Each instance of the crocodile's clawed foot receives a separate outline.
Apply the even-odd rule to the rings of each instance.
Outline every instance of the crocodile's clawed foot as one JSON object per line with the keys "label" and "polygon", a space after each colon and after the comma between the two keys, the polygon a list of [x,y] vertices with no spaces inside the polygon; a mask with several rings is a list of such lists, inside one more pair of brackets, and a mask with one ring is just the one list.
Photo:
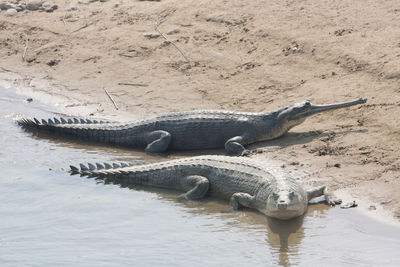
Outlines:
{"label": "crocodile's clawed foot", "polygon": [[342,201],[341,199],[329,199],[331,200],[327,201],[327,204],[332,207],[338,205],[339,205],[343,202]]}
{"label": "crocodile's clawed foot", "polygon": [[246,151],[246,155],[244,156],[248,156],[255,155],[263,153],[263,150],[258,148],[255,149],[247,150]]}
{"label": "crocodile's clawed foot", "polygon": [[239,210],[240,206],[238,202],[236,201],[231,201],[231,203],[230,203],[233,210]]}
{"label": "crocodile's clawed foot", "polygon": [[231,156],[242,157],[242,156],[245,157],[250,155],[250,152],[248,150],[244,149],[242,150],[233,152],[231,151],[227,153],[227,154]]}
{"label": "crocodile's clawed foot", "polygon": [[187,200],[185,196],[185,194],[181,194],[179,195],[178,195],[176,199],[180,202],[188,201]]}
{"label": "crocodile's clawed foot", "polygon": [[237,156],[248,157],[252,154],[251,153],[249,150],[245,150],[241,152],[241,153]]}

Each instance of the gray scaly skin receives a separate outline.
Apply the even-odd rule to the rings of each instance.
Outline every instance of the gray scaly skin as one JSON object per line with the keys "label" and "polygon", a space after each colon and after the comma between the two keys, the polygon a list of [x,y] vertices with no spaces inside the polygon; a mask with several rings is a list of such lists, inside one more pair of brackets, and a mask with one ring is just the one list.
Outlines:
{"label": "gray scaly skin", "polygon": [[303,215],[307,209],[309,199],[324,195],[327,204],[334,205],[342,202],[329,193],[326,186],[321,187],[308,191],[292,177],[281,169],[270,164],[249,158],[221,156],[199,156],[197,157],[185,158],[157,163],[132,166],[116,164],[90,164],[86,166],[82,164],[78,167],[71,166],[71,172],[74,174],[78,173],[92,177],[98,177],[117,184],[130,185],[140,185],[174,189],[186,192],[184,195],[186,199],[191,200],[201,199],[207,195],[229,200],[234,210],[243,207],[255,209],[267,216],[283,220],[291,219]]}
{"label": "gray scaly skin", "polygon": [[81,139],[136,148],[144,148],[147,153],[159,153],[168,150],[183,150],[208,149],[224,147],[229,154],[242,155],[246,153],[243,145],[278,138],[295,126],[300,124],[309,116],[325,111],[347,107],[354,105],[365,103],[367,99],[362,98],[352,101],[328,105],[313,105],[308,101],[289,106],[275,111],[255,113],[214,110],[204,110],[169,113],[144,120],[128,123],[93,123],[89,120],[56,119],[41,120],[35,119],[21,119],[16,122],[24,128],[42,129],[77,137]]}

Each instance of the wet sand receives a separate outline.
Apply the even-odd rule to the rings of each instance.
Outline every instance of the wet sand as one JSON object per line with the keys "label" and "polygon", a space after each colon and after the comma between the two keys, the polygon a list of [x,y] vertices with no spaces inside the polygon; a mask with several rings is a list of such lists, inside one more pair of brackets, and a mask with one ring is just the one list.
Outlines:
{"label": "wet sand", "polygon": [[[140,118],[162,112],[197,109],[225,109],[245,111],[271,110],[308,99],[319,105],[350,100],[360,97],[368,97],[368,104],[318,115],[309,119],[281,139],[249,146],[261,153],[253,156],[283,161],[284,167],[312,185],[327,184],[347,201],[356,200],[367,213],[378,218],[393,217],[396,222],[400,217],[399,171],[400,163],[398,148],[400,137],[397,114],[400,110],[399,82],[400,78],[400,16],[398,1],[375,2],[367,0],[355,3],[350,0],[337,2],[327,1],[232,1],[228,3],[211,1],[113,1],[76,4],[76,10],[66,11],[73,1],[46,1],[59,7],[51,13],[34,11],[28,13],[20,12],[14,16],[5,16],[5,11],[0,11],[0,80],[3,85],[12,86],[22,93],[56,106],[66,113],[124,120]],[[104,88],[109,92],[117,105],[118,111],[106,94]]]}

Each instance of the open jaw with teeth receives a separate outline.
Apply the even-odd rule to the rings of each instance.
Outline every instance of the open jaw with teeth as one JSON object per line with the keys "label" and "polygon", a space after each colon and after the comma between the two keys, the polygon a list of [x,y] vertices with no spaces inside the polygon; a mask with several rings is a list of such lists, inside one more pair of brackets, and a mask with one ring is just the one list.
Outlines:
{"label": "open jaw with teeth", "polygon": [[323,186],[308,191],[298,181],[284,171],[268,162],[247,158],[220,156],[199,156],[148,164],[131,166],[126,164],[91,164],[87,165],[81,164],[80,167],[71,166],[71,173],[103,179],[109,182],[126,186],[133,186],[137,185],[167,188],[184,191],[185,198],[189,200],[195,200],[210,196],[229,200],[234,210],[243,207],[254,209],[270,217],[285,220],[291,219],[302,215],[306,212],[309,200],[315,197],[324,196],[327,204],[334,205],[341,202],[328,192],[327,188]]}

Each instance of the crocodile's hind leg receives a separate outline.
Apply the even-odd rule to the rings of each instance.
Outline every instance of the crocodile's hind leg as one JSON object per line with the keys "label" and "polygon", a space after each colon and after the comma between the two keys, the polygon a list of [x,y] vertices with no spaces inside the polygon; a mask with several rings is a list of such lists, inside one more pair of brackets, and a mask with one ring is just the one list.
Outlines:
{"label": "crocodile's hind leg", "polygon": [[235,136],[226,141],[225,146],[225,148],[228,154],[238,155],[239,156],[243,156],[247,154],[247,152],[243,145],[240,143],[244,143],[246,138],[243,136]]}
{"label": "crocodile's hind leg", "polygon": [[146,142],[147,140],[148,144],[145,149],[146,152],[151,153],[156,153],[165,152],[168,148],[169,145],[171,141],[171,134],[168,132],[162,130],[158,130],[156,131],[150,132],[146,137]]}
{"label": "crocodile's hind leg", "polygon": [[255,197],[247,193],[246,193],[238,192],[240,193],[235,193],[232,195],[230,200],[232,208],[235,210],[237,210],[242,206],[250,208],[253,208],[255,201]]}
{"label": "crocodile's hind leg", "polygon": [[183,179],[181,183],[184,189],[192,188],[188,191],[184,195],[187,200],[193,200],[200,199],[204,197],[208,191],[209,187],[209,181],[206,177],[195,175],[191,175],[193,176],[188,176]]}
{"label": "crocodile's hind leg", "polygon": [[308,200],[309,202],[312,198],[322,196],[322,194],[325,198],[326,203],[331,206],[333,206],[337,204],[341,204],[342,202],[343,201],[337,198],[331,193],[329,191],[327,187],[326,186],[323,186],[307,191]]}

